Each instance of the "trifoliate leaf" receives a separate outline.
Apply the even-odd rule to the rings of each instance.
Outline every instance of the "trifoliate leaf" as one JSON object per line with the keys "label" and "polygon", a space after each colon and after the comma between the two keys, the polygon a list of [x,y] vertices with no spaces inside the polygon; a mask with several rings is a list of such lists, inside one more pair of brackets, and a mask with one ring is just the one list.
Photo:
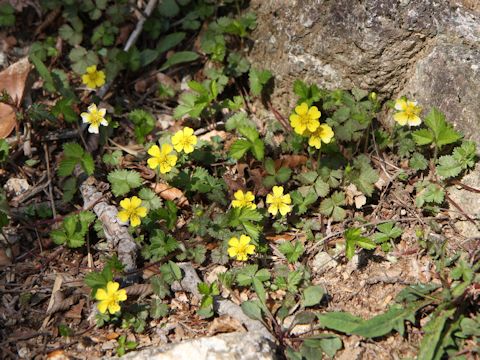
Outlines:
{"label": "trifoliate leaf", "polygon": [[270,71],[266,70],[259,70],[252,68],[251,67],[249,74],[249,76],[250,90],[253,96],[257,96],[261,95],[263,88],[268,82],[271,78],[272,77],[272,73]]}
{"label": "trifoliate leaf", "polygon": [[428,129],[422,129],[412,132],[412,136],[417,145],[426,145],[432,143],[434,140],[434,136],[432,132]]}
{"label": "trifoliate leaf", "polygon": [[161,200],[156,194],[153,190],[147,188],[143,188],[139,191],[138,196],[143,200],[143,204],[149,209],[147,210],[154,210],[158,209],[162,206],[162,202]]}
{"label": "trifoliate leaf", "polygon": [[340,221],[346,218],[346,214],[345,210],[341,206],[345,205],[345,193],[336,191],[338,192],[333,193],[331,197],[323,200],[320,204],[320,210],[319,208],[320,213],[326,216],[331,216],[334,221]]}
{"label": "trifoliate leaf", "polygon": [[108,180],[112,187],[112,192],[115,196],[119,196],[123,195],[127,193],[132,189],[141,186],[142,182],[141,176],[138,172],[131,170],[124,170],[114,170],[108,174]]}

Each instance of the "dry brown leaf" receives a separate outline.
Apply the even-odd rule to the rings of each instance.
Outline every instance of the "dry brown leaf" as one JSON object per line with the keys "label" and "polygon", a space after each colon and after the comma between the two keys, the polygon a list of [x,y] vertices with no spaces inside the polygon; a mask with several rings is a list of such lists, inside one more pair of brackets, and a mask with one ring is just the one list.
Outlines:
{"label": "dry brown leaf", "polygon": [[0,267],[11,265],[12,262],[10,257],[7,252],[7,249],[3,248],[0,248]]}
{"label": "dry brown leaf", "polygon": [[226,132],[222,130],[213,130],[199,136],[199,140],[210,141],[213,137],[218,136],[223,140],[225,141],[227,138],[229,134]]}
{"label": "dry brown leaf", "polygon": [[65,313],[65,318],[76,319],[82,319],[82,311],[85,304],[85,299],[80,299],[79,303],[76,305],[72,306],[70,310]]}
{"label": "dry brown leaf", "polygon": [[308,157],[303,155],[284,155],[279,159],[275,160],[275,167],[277,170],[282,167],[287,167],[291,169],[295,169],[305,165],[308,160]]}
{"label": "dry brown leaf", "polygon": [[208,335],[211,336],[221,333],[240,332],[244,332],[246,331],[241,322],[237,319],[231,316],[227,315],[223,315],[214,319],[211,323],[208,330]]}
{"label": "dry brown leaf", "polygon": [[[25,88],[25,84],[31,67],[27,57],[25,57],[7,68],[0,73],[0,92],[6,91],[17,107],[20,106],[23,96]],[[15,107],[4,103],[0,103],[0,138],[6,138],[14,130],[16,123]]]}
{"label": "dry brown leaf", "polygon": [[269,241],[275,242],[280,241],[292,241],[295,237],[294,235],[283,233],[284,234],[272,235],[267,235],[266,238]]}
{"label": "dry brown leaf", "polygon": [[0,138],[5,138],[10,135],[14,128],[16,124],[16,120],[15,109],[11,106],[4,103],[0,103]]}
{"label": "dry brown leaf", "polygon": [[28,57],[26,57],[11,65],[6,69],[0,72],[0,91],[6,90],[17,107],[20,106],[23,97],[25,86],[26,81],[29,73],[31,69],[31,65],[28,60]]}
{"label": "dry brown leaf", "polygon": [[106,335],[106,339],[109,340],[113,340],[117,339],[120,335],[119,334],[115,332],[111,332]]}
{"label": "dry brown leaf", "polygon": [[65,353],[63,349],[59,349],[51,352],[47,354],[47,359],[56,360],[68,360],[69,358]]}
{"label": "dry brown leaf", "polygon": [[167,184],[161,183],[157,183],[152,186],[155,193],[162,198],[166,200],[174,201],[177,205],[182,207],[189,206],[188,200],[180,189],[173,187]]}

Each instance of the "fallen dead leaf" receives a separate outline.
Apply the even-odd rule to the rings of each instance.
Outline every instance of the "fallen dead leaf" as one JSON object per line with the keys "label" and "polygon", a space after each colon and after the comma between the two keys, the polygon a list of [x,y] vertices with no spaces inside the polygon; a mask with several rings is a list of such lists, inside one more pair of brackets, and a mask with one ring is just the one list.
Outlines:
{"label": "fallen dead leaf", "polygon": [[[17,107],[20,106],[24,93],[26,80],[30,71],[31,67],[27,57],[26,57],[11,65],[0,73],[0,92],[6,91],[9,95],[13,102]],[[0,103],[0,138],[6,138],[13,130],[15,128],[16,122],[15,108],[11,105],[3,103]]]}
{"label": "fallen dead leaf", "polygon": [[65,318],[74,319],[82,319],[82,311],[85,304],[85,299],[80,299],[79,303],[71,307],[71,309],[64,314]]}
{"label": "fallen dead leaf", "polygon": [[280,241],[292,241],[295,237],[294,235],[283,233],[285,234],[271,235],[267,235],[265,238],[269,241],[275,242]]}
{"label": "fallen dead leaf", "polygon": [[229,134],[227,132],[220,130],[212,130],[200,136],[199,135],[199,140],[210,141],[213,137],[218,136],[223,140],[225,141],[227,138]]}
{"label": "fallen dead leaf", "polygon": [[11,106],[4,103],[0,103],[0,138],[5,138],[10,135],[14,128],[16,124],[16,120],[15,109]]}
{"label": "fallen dead leaf", "polygon": [[275,167],[277,170],[282,167],[287,167],[291,169],[295,169],[305,165],[308,160],[308,157],[303,155],[284,155],[279,159],[275,160]]}
{"label": "fallen dead leaf", "polygon": [[69,358],[62,349],[58,349],[60,350],[55,350],[49,353],[48,352],[47,359],[56,360],[68,360]]}
{"label": "fallen dead leaf", "polygon": [[111,332],[106,335],[106,339],[110,340],[114,340],[118,338],[120,336],[119,334],[115,332]]}
{"label": "fallen dead leaf", "polygon": [[12,264],[11,259],[7,252],[7,249],[1,248],[0,249],[0,267],[8,266]]}
{"label": "fallen dead leaf", "polygon": [[21,104],[25,88],[26,81],[29,73],[31,69],[31,65],[28,60],[28,57],[26,57],[11,65],[6,69],[0,72],[0,91],[6,90],[17,107]]}
{"label": "fallen dead leaf", "polygon": [[163,183],[157,183],[152,186],[155,193],[162,198],[166,200],[174,201],[178,206],[184,207],[189,205],[188,199],[184,196],[183,192],[179,189]]}
{"label": "fallen dead leaf", "polygon": [[240,332],[245,332],[245,328],[243,326],[240,321],[233,317],[228,315],[223,315],[214,319],[211,323],[208,330],[208,335],[211,336],[221,333]]}

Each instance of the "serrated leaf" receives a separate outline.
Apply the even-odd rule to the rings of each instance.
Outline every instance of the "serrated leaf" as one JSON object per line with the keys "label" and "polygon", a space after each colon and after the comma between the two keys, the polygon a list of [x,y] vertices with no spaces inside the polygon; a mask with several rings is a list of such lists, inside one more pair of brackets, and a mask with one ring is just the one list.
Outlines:
{"label": "serrated leaf", "polygon": [[272,74],[270,71],[266,70],[258,70],[254,68],[250,68],[249,76],[250,90],[253,96],[257,96],[261,95],[264,85],[268,83],[268,81],[272,78]]}
{"label": "serrated leaf", "polygon": [[434,135],[430,130],[426,129],[422,129],[412,132],[412,137],[414,141],[415,141],[417,145],[426,145],[432,143],[434,140]]}
{"label": "serrated leaf", "polygon": [[424,156],[421,154],[417,152],[415,152],[416,153],[413,153],[411,159],[410,157],[409,165],[415,170],[423,170],[427,169],[428,165],[428,163]]}
{"label": "serrated leaf", "polygon": [[251,149],[252,153],[254,156],[258,161],[262,161],[264,157],[265,150],[265,146],[263,141],[260,139],[256,139],[252,144]]}
{"label": "serrated leaf", "polygon": [[334,221],[339,221],[343,220],[346,216],[345,209],[341,208],[345,203],[345,193],[336,191],[338,192],[333,193],[331,197],[325,199],[320,203],[320,207],[319,209],[320,213],[326,216],[331,216]]}
{"label": "serrated leaf", "polygon": [[77,165],[78,161],[77,159],[71,158],[66,158],[62,159],[57,170],[58,175],[61,176],[68,176],[72,175],[76,165]]}
{"label": "serrated leaf", "polygon": [[454,177],[458,175],[459,175],[462,170],[462,166],[461,165],[453,156],[449,155],[444,155],[446,156],[441,156],[438,160],[438,165],[436,166],[437,174],[444,178]]}
{"label": "serrated leaf", "polygon": [[116,196],[120,196],[128,193],[131,189],[136,188],[142,185],[142,181],[141,177],[139,173],[135,171],[122,169],[123,170],[115,170],[109,173],[107,178],[110,183],[112,187],[112,193]]}
{"label": "serrated leaf", "polygon": [[242,139],[235,141],[231,146],[230,150],[229,151],[229,156],[237,160],[241,159],[245,154],[252,146],[252,144],[247,140],[240,140]]}
{"label": "serrated leaf", "polygon": [[89,176],[93,174],[95,169],[94,160],[91,154],[89,153],[85,153],[82,157],[81,161],[81,165],[84,170]]}
{"label": "serrated leaf", "polygon": [[143,188],[139,191],[138,196],[143,200],[143,204],[149,209],[147,210],[155,210],[160,208],[162,204],[161,200],[156,194],[153,190],[147,188]]}

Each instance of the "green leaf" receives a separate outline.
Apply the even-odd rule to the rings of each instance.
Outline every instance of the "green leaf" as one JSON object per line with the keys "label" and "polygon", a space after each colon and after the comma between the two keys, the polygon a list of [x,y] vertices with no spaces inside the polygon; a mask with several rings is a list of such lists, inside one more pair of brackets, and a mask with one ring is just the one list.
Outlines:
{"label": "green leaf", "polygon": [[410,157],[409,165],[415,170],[423,170],[427,169],[428,165],[428,163],[424,156],[421,154],[417,152],[415,152],[416,153],[413,153],[411,159]]}
{"label": "green leaf", "polygon": [[294,245],[291,242],[287,241],[281,244],[278,248],[287,258],[288,262],[293,263],[297,262],[299,258],[303,255],[304,250],[304,246],[301,242],[297,240]]}
{"label": "green leaf", "polygon": [[168,58],[166,62],[162,65],[158,71],[163,71],[175,65],[176,65],[197,60],[199,56],[197,53],[189,51],[180,51],[182,52],[177,52]]}
{"label": "green leaf", "polygon": [[156,194],[153,190],[147,188],[143,188],[139,191],[138,195],[143,201],[142,203],[146,206],[148,210],[155,210],[160,208],[162,204],[161,200]]}
{"label": "green leaf", "polygon": [[70,45],[75,46],[79,45],[82,41],[83,36],[82,35],[82,28],[78,31],[74,30],[70,25],[66,24],[63,24],[59,29],[59,34],[61,38],[67,41]]}
{"label": "green leaf", "polygon": [[260,305],[258,300],[253,300],[255,301],[244,301],[241,305],[241,307],[244,313],[250,318],[254,320],[257,320],[262,321],[263,319],[262,314],[262,310],[261,305]]}
{"label": "green leaf", "polygon": [[438,160],[438,164],[436,168],[438,175],[444,178],[454,177],[460,174],[462,170],[462,165],[456,160],[454,156],[450,155],[441,156]]}
{"label": "green leaf", "polygon": [[167,304],[163,303],[161,299],[155,298],[150,302],[150,307],[149,311],[150,315],[153,319],[158,319],[167,316],[169,311],[169,307]]}
{"label": "green leaf", "polygon": [[107,178],[110,183],[112,187],[112,193],[116,196],[120,196],[128,193],[131,189],[136,188],[142,185],[142,181],[141,177],[139,173],[135,171],[122,169],[123,170],[115,170],[109,173]]}
{"label": "green leaf", "polygon": [[187,33],[181,32],[175,32],[177,33],[172,33],[165,36],[161,39],[160,40],[157,45],[156,50],[159,54],[161,54],[171,49],[177,45],[181,43],[181,41],[185,38],[186,34]]}
{"label": "green leaf", "polygon": [[440,287],[440,285],[433,283],[423,284],[419,283],[421,284],[413,285],[409,286],[401,290],[397,295],[395,299],[396,302],[403,302],[410,303],[415,301],[419,299],[423,299],[424,297]]}
{"label": "green leaf", "polygon": [[424,333],[420,346],[420,349],[417,358],[419,360],[424,360],[439,359],[443,354],[438,352],[441,350],[443,341],[444,329],[448,320],[457,310],[455,307],[448,310],[437,309],[431,316],[431,320],[423,327]]}
{"label": "green leaf", "polygon": [[254,278],[252,282],[253,288],[259,299],[262,305],[262,307],[266,306],[266,292],[264,287],[261,281],[260,281],[256,278]]}
{"label": "green leaf", "polygon": [[331,216],[334,221],[340,221],[346,218],[346,214],[345,210],[341,206],[345,205],[345,193],[337,191],[330,197],[323,200],[320,204],[320,210],[319,208],[320,213],[326,216]]}
{"label": "green leaf", "polygon": [[412,137],[414,141],[415,141],[417,145],[426,145],[432,143],[434,140],[434,135],[430,130],[426,129],[422,129],[412,132]]}
{"label": "green leaf", "polygon": [[373,338],[386,335],[393,330],[398,331],[403,337],[405,330],[404,322],[407,320],[413,323],[415,322],[415,314],[419,307],[423,306],[415,303],[407,308],[404,308],[400,305],[392,305],[387,312],[376,316],[362,323],[353,329],[352,333],[368,338]]}
{"label": "green leaf", "polygon": [[354,329],[364,322],[364,320],[351,314],[347,312],[328,312],[330,313],[319,314],[317,316],[322,327],[348,334],[352,334]]}
{"label": "green leaf", "polygon": [[252,145],[251,149],[254,156],[257,160],[262,161],[264,157],[265,147],[264,142],[260,139],[256,139],[252,144]]}
{"label": "green leaf", "polygon": [[84,153],[84,154],[81,160],[81,165],[84,170],[89,176],[93,174],[95,169],[94,162],[92,155],[89,153]]}
{"label": "green leaf", "polygon": [[241,126],[237,129],[240,133],[242,135],[246,138],[252,143],[259,138],[259,134],[256,128],[247,126]]}
{"label": "green leaf", "polygon": [[236,275],[236,281],[239,286],[247,286],[251,285],[256,273],[258,269],[258,265],[254,264],[248,264],[241,268]]}
{"label": "green leaf", "polygon": [[323,287],[319,285],[315,285],[307,287],[303,291],[303,306],[306,307],[318,305],[322,299],[325,294],[325,291]]}
{"label": "green leaf", "polygon": [[393,222],[387,222],[389,223],[379,224],[376,229],[380,231],[374,234],[374,239],[377,244],[380,244],[397,238],[402,235],[403,232],[401,228],[396,227]]}
{"label": "green leaf", "polygon": [[239,139],[241,140],[236,140],[231,146],[230,150],[229,151],[229,156],[237,160],[241,159],[245,154],[252,146],[251,142],[247,140],[243,140]]}
{"label": "green leaf", "polygon": [[264,87],[272,77],[272,73],[270,71],[266,70],[258,70],[254,68],[250,68],[249,76],[250,90],[253,96],[260,96]]}
{"label": "green leaf", "polygon": [[99,61],[98,57],[95,52],[91,51],[87,51],[84,47],[79,46],[79,47],[74,48],[70,51],[69,56],[70,61],[71,60],[72,64],[72,68],[77,74],[81,75],[86,73],[86,67],[93,65],[98,65]]}
{"label": "green leaf", "polygon": [[433,141],[438,148],[440,148],[445,145],[453,143],[457,141],[461,138],[461,135],[456,131],[448,124],[446,123],[445,116],[442,112],[435,108],[432,108],[428,115],[424,118],[425,125],[430,129],[433,134]]}
{"label": "green leaf", "polygon": [[475,165],[476,157],[476,143],[473,141],[463,141],[460,147],[456,147],[453,151],[453,156],[456,161],[460,164],[463,169],[471,168]]}

